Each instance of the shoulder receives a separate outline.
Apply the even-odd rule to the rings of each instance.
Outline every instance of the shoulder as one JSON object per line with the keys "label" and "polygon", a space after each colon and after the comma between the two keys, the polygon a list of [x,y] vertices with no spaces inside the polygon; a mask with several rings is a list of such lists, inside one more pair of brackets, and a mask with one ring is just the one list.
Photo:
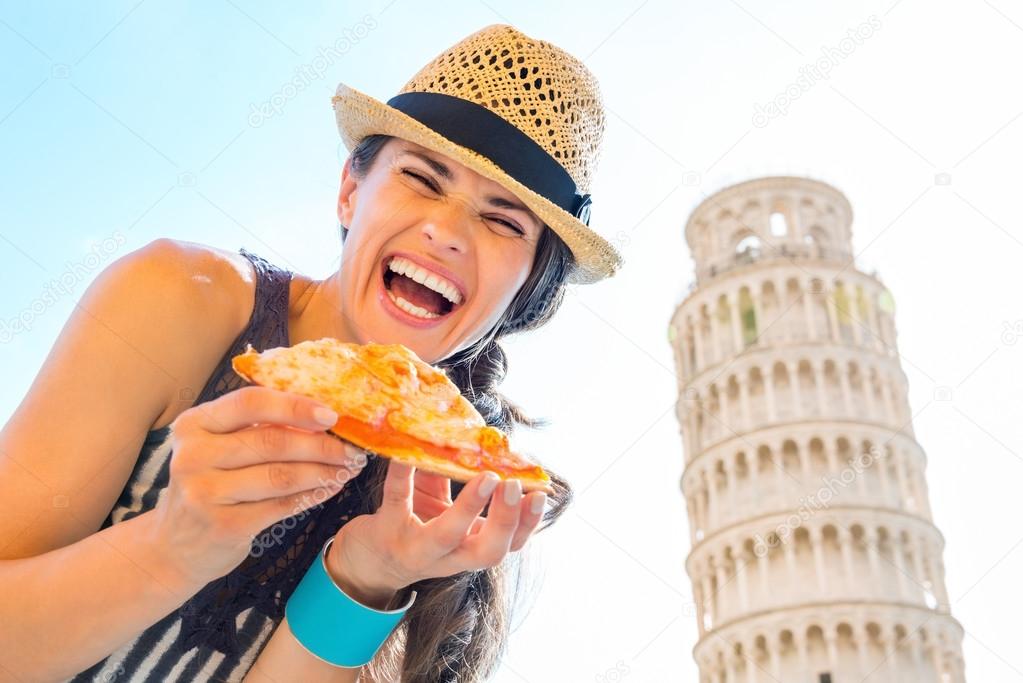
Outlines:
{"label": "shoulder", "polygon": [[159,237],[125,257],[121,285],[146,302],[160,307],[152,313],[163,317],[163,326],[175,329],[193,339],[199,334],[225,335],[231,330],[240,331],[247,321],[253,305],[256,277],[255,269],[244,255],[198,243]]}
{"label": "shoulder", "polygon": [[231,299],[254,289],[256,276],[253,266],[245,256],[241,254],[198,243],[168,238],[157,238],[129,255],[142,267],[138,269],[144,285],[175,289],[180,293],[209,294],[214,297],[213,304]]}
{"label": "shoulder", "polygon": [[159,361],[170,369],[167,406],[154,424],[154,429],[169,424],[178,414],[191,405],[191,401],[182,399],[196,397],[226,350],[243,330],[251,315],[254,303],[257,274],[252,264],[244,255],[198,243],[159,237],[126,256],[120,285],[139,303],[152,309],[152,318],[166,334],[159,351]]}

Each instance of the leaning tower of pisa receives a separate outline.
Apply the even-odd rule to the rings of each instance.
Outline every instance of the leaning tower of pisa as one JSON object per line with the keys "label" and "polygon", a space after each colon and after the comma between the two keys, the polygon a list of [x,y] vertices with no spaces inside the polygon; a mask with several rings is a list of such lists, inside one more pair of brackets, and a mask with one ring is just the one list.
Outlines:
{"label": "leaning tower of pisa", "polygon": [[693,651],[703,683],[960,683],[965,680],[961,647],[963,630],[950,613],[943,573],[943,537],[932,522],[925,479],[925,453],[915,439],[907,397],[907,382],[897,354],[892,297],[877,276],[856,269],[851,248],[852,207],[844,196],[828,184],[800,177],[766,177],[729,186],[706,199],[692,213],[684,230],[697,269],[694,286],[676,310],[669,329],[679,380],[678,416],[686,460],[681,485],[687,507],[692,548],[685,565],[692,584],[700,637]]}

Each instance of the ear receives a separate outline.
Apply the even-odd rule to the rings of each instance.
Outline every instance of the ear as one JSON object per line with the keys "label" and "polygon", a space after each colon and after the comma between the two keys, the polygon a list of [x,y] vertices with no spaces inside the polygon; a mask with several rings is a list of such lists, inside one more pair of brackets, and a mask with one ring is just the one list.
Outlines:
{"label": "ear", "polygon": [[351,171],[351,156],[345,162],[341,174],[341,180],[338,199],[337,212],[338,219],[342,225],[349,226],[353,217],[355,208],[355,196],[358,183]]}

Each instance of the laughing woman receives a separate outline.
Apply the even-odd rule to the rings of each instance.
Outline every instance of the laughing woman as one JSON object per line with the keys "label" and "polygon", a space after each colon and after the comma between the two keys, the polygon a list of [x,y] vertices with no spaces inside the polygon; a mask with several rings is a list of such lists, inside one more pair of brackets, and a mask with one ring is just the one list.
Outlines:
{"label": "laughing woman", "polygon": [[162,238],[120,259],[99,275],[64,328],[27,395],[0,434],[0,495],[10,513],[0,518],[0,679],[99,681],[484,681],[494,672],[508,638],[517,551],[561,514],[572,492],[556,474],[551,499],[489,474],[462,484],[359,451],[324,431],[337,417],[309,398],[243,383],[229,363],[249,343],[259,350],[327,337],[347,342],[402,343],[444,370],[489,423],[506,431],[532,421],[496,391],[508,367],[498,341],[505,335],[537,328],[554,316],[569,283],[591,283],[616,273],[621,259],[611,245],[589,228],[589,193],[605,119],[597,84],[583,64],[557,47],[500,24],[466,37],[427,65],[385,104],[341,84],[333,101],[337,124],[347,150],[337,205],[343,248],[340,269],[321,282],[282,269],[243,249],[237,254]]}

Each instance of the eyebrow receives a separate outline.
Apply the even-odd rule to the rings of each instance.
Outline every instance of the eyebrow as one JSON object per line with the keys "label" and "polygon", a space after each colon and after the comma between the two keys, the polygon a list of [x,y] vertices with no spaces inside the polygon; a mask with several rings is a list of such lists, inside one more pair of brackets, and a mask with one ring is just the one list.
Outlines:
{"label": "eyebrow", "polygon": [[[449,181],[454,179],[454,174],[447,165],[427,154],[414,150],[406,149],[401,153],[413,156],[425,162],[437,173],[444,178]],[[542,222],[523,204],[495,195],[490,195],[485,198],[488,203],[495,207],[523,211],[536,224],[542,226]]]}

